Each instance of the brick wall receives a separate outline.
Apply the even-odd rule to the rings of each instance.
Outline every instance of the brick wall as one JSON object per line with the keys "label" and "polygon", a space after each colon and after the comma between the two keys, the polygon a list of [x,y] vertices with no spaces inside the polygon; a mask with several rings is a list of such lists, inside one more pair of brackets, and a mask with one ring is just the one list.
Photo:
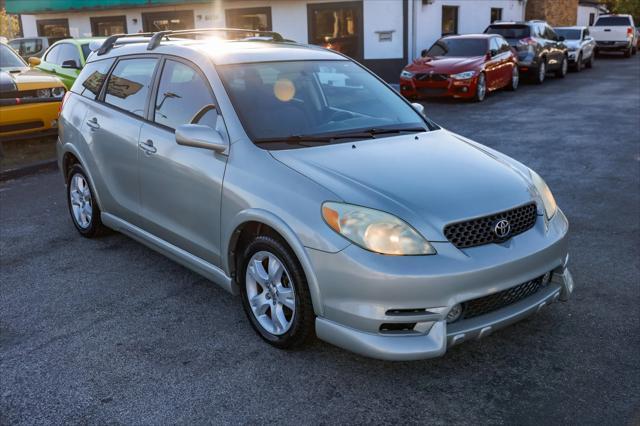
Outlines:
{"label": "brick wall", "polygon": [[526,19],[539,19],[547,21],[551,26],[565,26],[576,25],[577,19],[578,0],[528,0],[525,13]]}

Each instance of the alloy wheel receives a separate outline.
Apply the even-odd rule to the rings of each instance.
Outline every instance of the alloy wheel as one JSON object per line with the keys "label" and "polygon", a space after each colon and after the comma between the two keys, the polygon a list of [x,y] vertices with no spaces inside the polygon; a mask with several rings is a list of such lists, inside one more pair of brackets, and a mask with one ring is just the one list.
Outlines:
{"label": "alloy wheel", "polygon": [[545,79],[546,75],[546,63],[544,62],[542,62],[539,67],[538,74],[538,80],[541,84]]}
{"label": "alloy wheel", "polygon": [[246,271],[245,283],[247,296],[252,313],[264,330],[273,335],[281,335],[287,332],[293,323],[296,309],[296,297],[294,287],[289,274],[282,261],[272,253],[265,251],[259,251],[253,255],[249,261]]}
{"label": "alloy wheel", "polygon": [[93,203],[90,189],[85,177],[78,173],[72,177],[69,187],[69,195],[74,219],[78,226],[83,229],[86,229],[90,227],[93,213]]}
{"label": "alloy wheel", "polygon": [[564,58],[561,67],[562,67],[561,72],[562,72],[562,76],[564,76],[567,74],[568,70],[568,62],[566,58]]}
{"label": "alloy wheel", "polygon": [[478,78],[477,86],[476,91],[476,98],[479,102],[480,101],[484,100],[486,93],[486,83],[484,74],[480,74]]}
{"label": "alloy wheel", "polygon": [[514,89],[514,90],[518,87],[519,83],[519,71],[517,66],[513,67],[511,83],[512,89]]}

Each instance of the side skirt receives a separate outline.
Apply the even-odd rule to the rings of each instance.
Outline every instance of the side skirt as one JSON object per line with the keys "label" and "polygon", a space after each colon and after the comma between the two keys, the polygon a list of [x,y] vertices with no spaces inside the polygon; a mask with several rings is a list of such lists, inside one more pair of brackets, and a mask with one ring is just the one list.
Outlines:
{"label": "side skirt", "polygon": [[132,238],[141,243],[214,282],[232,294],[237,295],[238,291],[237,286],[233,284],[232,280],[223,270],[200,258],[156,236],[109,213],[102,212],[101,217],[103,224]]}

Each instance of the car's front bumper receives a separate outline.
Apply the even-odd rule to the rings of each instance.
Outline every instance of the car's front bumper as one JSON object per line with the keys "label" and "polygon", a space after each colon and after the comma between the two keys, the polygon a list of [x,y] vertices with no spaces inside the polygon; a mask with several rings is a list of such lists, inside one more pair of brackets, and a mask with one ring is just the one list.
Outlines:
{"label": "car's front bumper", "polygon": [[55,134],[57,130],[60,101],[53,102],[33,103],[18,104],[2,107],[2,112],[0,115],[0,140],[4,141],[20,139],[26,137]]}
{"label": "car's front bumper", "polygon": [[450,78],[440,81],[419,81],[415,79],[400,78],[400,91],[402,95],[410,99],[422,99],[438,97],[470,98],[475,95],[477,86],[477,75],[469,79],[457,80]]}
{"label": "car's front bumper", "polygon": [[[309,250],[322,298],[322,315],[316,319],[316,331],[319,338],[354,352],[371,357],[390,360],[411,360],[441,356],[448,347],[463,341],[479,338],[535,312],[559,298],[566,300],[573,290],[573,281],[567,266],[567,220],[559,210],[557,214],[547,225],[540,217],[534,228],[502,244],[492,244],[459,251],[450,243],[433,243],[439,254],[432,256],[380,256],[351,245],[339,253],[327,253]],[[458,304],[500,292],[552,271],[552,281],[530,296],[486,314],[448,324],[445,319],[451,308]],[[387,324],[416,324],[410,331],[386,331]]]}

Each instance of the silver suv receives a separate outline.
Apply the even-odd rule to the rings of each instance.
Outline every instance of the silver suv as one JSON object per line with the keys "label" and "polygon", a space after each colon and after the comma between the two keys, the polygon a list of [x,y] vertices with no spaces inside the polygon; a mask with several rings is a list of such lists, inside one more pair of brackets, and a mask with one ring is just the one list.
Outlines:
{"label": "silver suv", "polygon": [[[365,68],[337,52],[285,41],[276,33],[250,33],[221,29],[159,33],[136,42],[123,42],[124,37],[112,36],[92,55],[65,100],[61,111],[58,159],[67,185],[68,205],[74,225],[82,236],[95,237],[108,228],[124,233],[205,276],[240,297],[249,321],[262,338],[281,349],[299,346],[313,336],[366,356],[394,360],[421,359],[443,355],[448,347],[489,334],[571,294],[574,284],[567,266],[567,220],[543,180],[532,170],[500,153],[441,128],[423,116],[420,105],[412,105]],[[198,40],[180,36],[224,35]]]}

